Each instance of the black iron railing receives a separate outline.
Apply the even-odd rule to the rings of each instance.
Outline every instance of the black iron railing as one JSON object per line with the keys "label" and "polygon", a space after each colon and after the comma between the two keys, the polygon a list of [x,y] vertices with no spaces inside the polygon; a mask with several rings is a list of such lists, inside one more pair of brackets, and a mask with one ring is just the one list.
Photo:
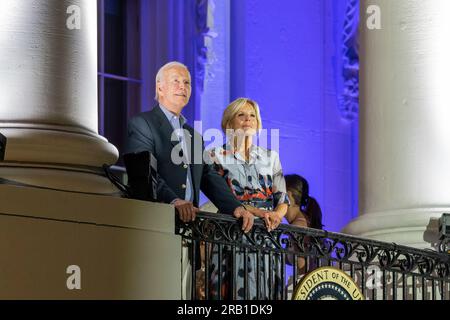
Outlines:
{"label": "black iron railing", "polygon": [[263,222],[257,219],[250,233],[244,234],[241,230],[241,222],[228,215],[201,212],[194,222],[184,223],[177,219],[176,231],[189,246],[189,258],[192,266],[191,281],[192,287],[190,299],[291,299],[295,289],[303,276],[314,269],[324,266],[336,267],[349,275],[358,286],[365,299],[382,300],[450,300],[450,254],[424,250],[320,230],[281,225],[274,231],[268,232]]}

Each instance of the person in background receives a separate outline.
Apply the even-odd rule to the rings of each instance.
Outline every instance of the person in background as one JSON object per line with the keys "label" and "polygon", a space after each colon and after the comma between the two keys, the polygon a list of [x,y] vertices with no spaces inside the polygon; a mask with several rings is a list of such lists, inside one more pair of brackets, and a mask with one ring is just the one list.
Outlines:
{"label": "person in background", "polygon": [[[317,200],[309,195],[309,185],[306,179],[296,174],[285,175],[285,177],[287,192],[290,200],[290,204],[285,217],[289,224],[296,226],[319,229],[323,229],[322,218],[322,212]],[[298,257],[297,262],[297,266],[299,270],[299,274],[305,273],[306,265],[304,257]]]}

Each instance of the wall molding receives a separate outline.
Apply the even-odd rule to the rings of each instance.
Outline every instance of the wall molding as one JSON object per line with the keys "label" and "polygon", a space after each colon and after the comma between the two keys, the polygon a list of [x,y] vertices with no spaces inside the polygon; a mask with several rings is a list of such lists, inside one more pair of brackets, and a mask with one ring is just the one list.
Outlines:
{"label": "wall molding", "polygon": [[342,117],[347,120],[353,120],[358,117],[359,109],[359,34],[358,30],[359,20],[359,0],[347,0],[345,19],[343,31],[342,60],[342,73],[344,86],[338,102],[340,112]]}

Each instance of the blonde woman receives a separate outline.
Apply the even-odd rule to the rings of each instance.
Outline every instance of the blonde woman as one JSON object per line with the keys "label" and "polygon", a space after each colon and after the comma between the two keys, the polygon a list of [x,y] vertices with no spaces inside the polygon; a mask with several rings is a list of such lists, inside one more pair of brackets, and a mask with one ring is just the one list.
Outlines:
{"label": "blonde woman", "polygon": [[[222,119],[222,130],[227,134],[227,143],[223,146],[212,149],[209,153],[214,168],[226,181],[231,190],[239,201],[255,216],[264,219],[267,229],[270,231],[278,227],[287,211],[289,203],[289,199],[286,192],[286,187],[278,154],[274,151],[268,150],[254,144],[254,136],[262,127],[259,106],[255,101],[247,98],[238,98],[229,104],[224,111]],[[249,282],[249,299],[275,299],[277,293],[282,286],[280,279],[269,279],[269,269],[268,256],[263,258],[260,264],[260,270],[256,270],[257,266],[256,255],[249,254],[247,263]],[[238,279],[236,281],[238,299],[246,299],[244,285],[244,270],[243,255],[237,254],[236,263]],[[226,298],[231,294],[228,289],[229,283],[226,279],[230,277],[229,271],[231,267],[222,261],[224,271],[223,276],[222,296]],[[261,275],[259,296],[256,289],[256,274]],[[213,272],[212,292],[213,294],[218,274]],[[213,261],[213,270],[217,271],[217,261]],[[276,276],[280,272],[272,272]]]}

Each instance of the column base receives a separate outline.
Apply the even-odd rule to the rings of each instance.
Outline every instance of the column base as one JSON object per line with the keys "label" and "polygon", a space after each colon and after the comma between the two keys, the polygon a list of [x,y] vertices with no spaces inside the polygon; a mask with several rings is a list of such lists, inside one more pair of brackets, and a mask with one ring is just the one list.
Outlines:
{"label": "column base", "polygon": [[450,207],[437,207],[433,208],[424,208],[402,209],[389,211],[365,213],[355,219],[345,226],[341,232],[348,234],[371,239],[405,245],[422,249],[433,247],[434,243],[432,243],[435,237],[429,234],[430,230],[428,226],[433,224],[429,222],[431,218],[437,219],[445,212],[450,212]]}
{"label": "column base", "polygon": [[118,150],[103,137],[94,133],[83,133],[72,131],[73,127],[56,126],[41,128],[27,128],[15,127],[17,128],[5,127],[0,126],[0,131],[7,139],[5,157],[4,161],[50,164],[66,164],[80,166],[102,167],[103,164],[114,164],[118,158]]}
{"label": "column base", "polygon": [[7,139],[4,161],[0,162],[0,183],[50,189],[56,190],[108,195],[121,195],[118,189],[104,176],[102,168],[103,164],[112,165],[118,160],[118,150],[104,138],[96,133],[79,131],[72,127],[56,126],[40,126],[31,124],[27,127],[21,126],[12,127],[1,124],[0,131]]}
{"label": "column base", "polygon": [[34,188],[90,194],[114,196],[121,197],[122,193],[104,176],[102,171],[98,168],[84,169],[66,166],[53,167],[49,166],[35,167],[31,165],[25,165],[16,163],[0,162],[0,184],[20,186]]}

